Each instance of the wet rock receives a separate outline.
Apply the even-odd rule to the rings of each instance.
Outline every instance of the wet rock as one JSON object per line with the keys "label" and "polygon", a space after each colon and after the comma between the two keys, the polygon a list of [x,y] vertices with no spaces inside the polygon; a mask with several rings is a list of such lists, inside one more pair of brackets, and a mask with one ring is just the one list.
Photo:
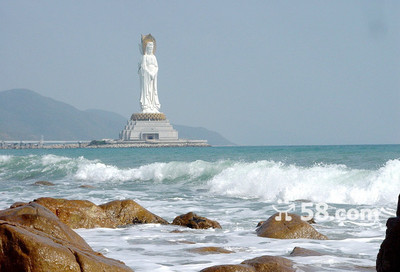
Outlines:
{"label": "wet rock", "polygon": [[0,220],[11,222],[37,230],[55,238],[66,241],[75,246],[84,249],[91,249],[87,243],[76,233],[49,210],[46,208],[36,203],[32,203],[25,205],[0,211]]}
{"label": "wet rock", "polygon": [[229,250],[219,247],[202,247],[198,248],[194,248],[187,250],[194,253],[203,254],[227,254],[234,253],[234,251]]}
{"label": "wet rock", "polygon": [[51,182],[47,181],[37,181],[32,185],[41,186],[55,186],[55,184]]}
{"label": "wet rock", "polygon": [[110,272],[114,271],[121,272],[127,272],[132,270],[119,261],[105,257],[101,254],[93,251],[87,243],[48,209],[36,203],[29,203],[29,204],[0,211],[0,271],[44,271],[48,272],[63,271],[97,271]]}
{"label": "wet rock", "polygon": [[240,265],[219,265],[206,268],[201,270],[200,272],[256,272],[255,268],[251,266],[239,264]]}
{"label": "wet rock", "polygon": [[301,217],[295,214],[288,214],[288,218],[284,213],[281,218],[278,217],[279,213],[277,213],[272,216],[259,227],[256,231],[257,235],[261,237],[275,238],[280,239],[301,239],[299,238],[312,239],[324,240],[328,238],[324,235],[318,232],[308,223],[302,220],[301,221]]}
{"label": "wet rock", "polygon": [[180,230],[177,229],[170,231],[170,233],[186,233],[189,231]]}
{"label": "wet rock", "polygon": [[291,253],[290,252],[290,256],[322,256],[323,254],[319,252],[313,250],[307,249],[300,247],[295,247]]}
{"label": "wet rock", "polygon": [[400,271],[400,218],[400,195],[399,195],[397,208],[396,217],[389,218],[386,223],[387,230],[385,238],[380,247],[376,262],[376,270],[379,272]]}
{"label": "wet rock", "polygon": [[117,226],[117,223],[112,219],[107,216],[103,209],[91,202],[86,200],[72,200],[49,198],[40,198],[33,201],[47,208],[53,212],[60,220],[72,228],[88,228],[105,227],[112,228]]}
{"label": "wet rock", "polygon": [[285,258],[276,256],[260,256],[262,257],[257,257],[252,259],[243,261],[242,264],[248,265],[254,267],[256,272],[268,272],[273,271],[288,272],[294,272],[295,270],[293,267],[293,262]]}
{"label": "wet rock", "polygon": [[84,185],[80,185],[79,188],[93,189],[97,188],[95,186],[83,184]]}
{"label": "wet rock", "polygon": [[140,224],[149,223],[166,224],[170,224],[166,220],[152,213],[144,208],[133,200],[116,200],[99,206],[106,214],[109,217],[113,218],[116,222],[118,226],[124,226],[130,224]]}
{"label": "wet rock", "polygon": [[14,208],[26,205],[29,203],[21,202],[16,202],[10,206],[10,208]]}
{"label": "wet rock", "polygon": [[173,220],[172,224],[175,225],[185,226],[190,228],[197,229],[201,229],[216,228],[221,229],[221,227],[219,223],[215,221],[199,216],[193,212],[189,212],[189,213],[182,215],[178,216]]}
{"label": "wet rock", "polygon": [[310,224],[315,224],[316,222],[314,218],[311,218],[311,219],[306,222]]}
{"label": "wet rock", "polygon": [[129,225],[129,224],[150,223],[168,224],[168,222],[160,217],[153,214],[132,200],[113,201],[99,206],[87,200],[72,200],[49,198],[41,198],[34,200],[34,202],[44,206],[50,210],[63,222],[72,228],[93,228],[100,227],[111,228]]}
{"label": "wet rock", "polygon": [[107,258],[100,254],[88,249],[82,249],[77,247],[66,241],[51,236],[45,233],[29,227],[5,221],[0,220],[0,265],[1,271],[44,271],[48,272],[69,271],[77,272],[86,271],[121,272],[127,272],[132,270],[117,260]]}
{"label": "wet rock", "polygon": [[256,227],[257,228],[258,228],[266,221],[262,221],[258,222],[258,223]]}

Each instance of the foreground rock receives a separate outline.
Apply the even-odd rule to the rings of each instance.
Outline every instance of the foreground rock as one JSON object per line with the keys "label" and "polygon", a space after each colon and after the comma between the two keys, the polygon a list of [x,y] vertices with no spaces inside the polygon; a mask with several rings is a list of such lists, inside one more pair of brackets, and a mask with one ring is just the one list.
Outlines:
{"label": "foreground rock", "polygon": [[256,272],[267,272],[271,271],[290,272],[294,272],[295,270],[293,267],[293,262],[285,258],[276,256],[260,256],[262,257],[257,257],[252,259],[243,261],[242,264],[248,265],[254,267]]}
{"label": "foreground rock", "polygon": [[141,206],[133,200],[117,200],[98,206],[105,212],[107,216],[112,218],[116,221],[118,226],[121,226],[131,224],[143,224],[147,223],[170,224],[166,220],[150,212]]}
{"label": "foreground rock", "polygon": [[112,228],[117,226],[116,222],[107,216],[105,212],[100,207],[89,201],[85,200],[77,200],[57,199],[47,197],[49,198],[40,198],[33,201],[47,208],[55,214],[59,219],[70,227],[74,229],[79,228],[86,228],[107,227]]}
{"label": "foreground rock", "polygon": [[285,258],[276,256],[263,256],[243,261],[240,265],[219,265],[206,268],[199,272],[272,272],[276,271],[285,272],[294,272],[295,270],[293,267],[293,262]]}
{"label": "foreground rock", "polygon": [[380,247],[376,262],[376,270],[379,272],[400,271],[400,218],[400,195],[399,195],[397,208],[396,217],[389,218],[386,223],[387,228],[386,232],[386,236]]}
{"label": "foreground rock", "polygon": [[322,256],[323,254],[319,252],[312,250],[300,247],[295,247],[291,253],[290,252],[290,256],[294,256],[292,257],[299,256]]}
{"label": "foreground rock", "polygon": [[39,186],[55,186],[55,184],[51,182],[47,181],[37,181],[32,185]]}
{"label": "foreground rock", "polygon": [[324,235],[318,232],[308,223],[302,220],[301,221],[301,217],[295,214],[287,214],[291,217],[286,218],[286,214],[282,214],[282,218],[278,217],[279,213],[277,213],[272,216],[259,227],[256,231],[258,236],[263,237],[282,239],[301,239],[299,238],[312,239],[324,240],[328,238]]}
{"label": "foreground rock", "polygon": [[113,201],[99,206],[87,200],[72,200],[49,198],[40,198],[33,201],[49,209],[63,222],[72,228],[92,228],[101,227],[112,228],[131,224],[148,223],[153,223],[168,224],[168,222],[160,217],[153,214],[132,200]]}
{"label": "foreground rock", "polygon": [[194,253],[203,254],[227,254],[234,253],[234,251],[229,250],[219,247],[202,247],[198,248],[194,248],[187,250]]}
{"label": "foreground rock", "polygon": [[105,257],[101,254],[93,251],[87,243],[77,234],[47,209],[36,203],[31,203],[26,205],[6,210],[0,212],[0,271],[44,271],[48,272],[63,271],[74,271],[79,272],[83,271],[122,272],[127,272],[132,270],[119,261]]}
{"label": "foreground rock", "polygon": [[91,250],[90,246],[80,236],[64,223],[48,209],[36,203],[31,203],[25,205],[0,211],[0,220],[14,223],[37,230],[55,238],[66,241],[75,246],[80,248],[85,249]]}
{"label": "foreground rock", "polygon": [[206,268],[201,270],[200,272],[256,272],[255,268],[251,266],[245,265],[240,265],[219,265]]}
{"label": "foreground rock", "polygon": [[173,220],[172,224],[174,225],[185,226],[194,229],[201,229],[216,228],[221,229],[221,228],[220,224],[216,221],[211,220],[204,217],[199,216],[193,212],[189,212],[189,213],[182,215],[178,216]]}

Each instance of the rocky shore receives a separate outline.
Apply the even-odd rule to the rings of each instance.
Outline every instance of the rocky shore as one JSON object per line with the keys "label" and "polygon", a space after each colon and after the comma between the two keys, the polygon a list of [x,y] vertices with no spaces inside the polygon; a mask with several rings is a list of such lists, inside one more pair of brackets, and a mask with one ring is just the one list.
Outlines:
{"label": "rocky shore", "polygon": [[[86,200],[72,200],[56,198],[42,197],[28,203],[16,202],[7,209],[0,211],[0,271],[115,271],[119,272],[134,271],[121,261],[105,257],[100,253],[95,251],[72,229],[83,228],[118,228],[130,226],[136,224],[164,224],[180,226],[175,232],[180,233],[183,227],[198,229],[205,229],[210,228],[219,229],[223,228],[218,222],[198,215],[192,212],[177,216],[171,223],[141,206],[133,200],[117,200],[98,205]],[[272,214],[266,221],[262,221],[256,229],[255,235],[275,239],[329,239],[324,235],[320,233],[309,223],[302,220],[297,214]],[[234,264],[218,265],[205,268],[200,272],[217,272],[250,271],[256,272],[269,271],[298,271],[296,263],[286,257],[304,257],[325,255],[324,253],[303,248],[295,247],[289,256],[261,256]],[[398,229],[400,225],[400,205],[395,218],[389,218],[387,225],[388,229],[377,258],[377,271],[396,271],[400,270],[398,255],[400,248],[400,237]],[[214,247],[201,247],[189,249],[195,254],[229,254],[235,252],[226,248]]]}

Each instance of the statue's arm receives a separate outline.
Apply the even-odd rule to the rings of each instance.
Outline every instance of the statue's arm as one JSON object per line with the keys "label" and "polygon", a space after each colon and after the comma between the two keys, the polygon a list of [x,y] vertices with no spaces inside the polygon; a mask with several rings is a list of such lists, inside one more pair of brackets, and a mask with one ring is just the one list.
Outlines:
{"label": "statue's arm", "polygon": [[143,61],[144,65],[142,65],[142,69],[144,69],[146,73],[150,76],[151,79],[154,79],[156,76],[158,72],[158,64],[156,59],[155,56],[146,56],[146,58],[144,62]]}
{"label": "statue's arm", "polygon": [[146,66],[145,56],[143,55],[141,59],[141,61],[142,62],[138,63],[138,74],[143,76],[146,71],[147,70],[145,66]]}

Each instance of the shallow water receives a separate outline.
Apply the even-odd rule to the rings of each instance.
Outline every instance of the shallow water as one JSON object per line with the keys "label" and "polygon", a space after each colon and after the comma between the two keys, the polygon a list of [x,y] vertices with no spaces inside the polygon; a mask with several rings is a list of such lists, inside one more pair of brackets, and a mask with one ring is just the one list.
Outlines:
{"label": "shallow water", "polygon": [[[400,191],[400,145],[395,145],[381,146],[315,146],[283,147],[228,147],[194,148],[37,150],[0,150],[0,208],[5,208],[17,201],[29,201],[44,196],[74,199],[86,199],[98,204],[117,199],[133,199],[149,210],[171,222],[176,216],[191,211],[219,222],[223,230],[194,230],[172,226],[163,226],[155,224],[138,225],[117,229],[82,229],[76,230],[93,248],[109,257],[121,260],[136,271],[198,271],[206,267],[219,264],[237,264],[247,259],[263,255],[276,255],[291,258],[300,269],[310,271],[374,271],[376,256],[385,233],[385,223],[388,217],[395,215],[397,197]],[[313,214],[317,222],[313,227],[330,238],[326,241],[306,240],[281,240],[257,237],[255,233],[255,227],[259,221],[266,219],[277,211],[289,211],[303,215]],[[316,250],[327,255],[315,257],[290,257],[289,254],[295,246]],[[214,254],[202,255],[188,250],[206,246],[215,246],[234,251],[230,254]],[[31,186],[36,180],[49,180],[57,186]],[[93,189],[78,187],[83,184],[92,185]]]}

